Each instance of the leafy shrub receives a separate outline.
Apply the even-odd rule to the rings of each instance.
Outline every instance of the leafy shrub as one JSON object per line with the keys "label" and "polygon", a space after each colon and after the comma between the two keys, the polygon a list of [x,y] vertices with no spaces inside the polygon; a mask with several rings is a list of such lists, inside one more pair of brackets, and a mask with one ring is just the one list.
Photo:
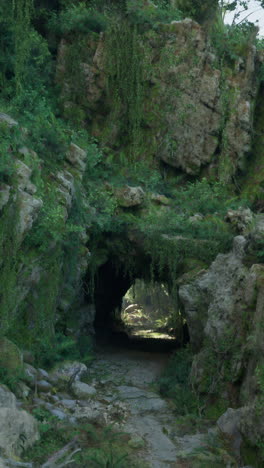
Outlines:
{"label": "leafy shrub", "polygon": [[1,156],[0,159],[0,182],[8,182],[11,176],[14,172],[14,157],[12,149],[15,149],[19,140],[19,130],[14,126],[10,128],[6,123],[0,121],[0,152]]}
{"label": "leafy shrub", "polygon": [[159,385],[161,394],[172,399],[175,405],[175,410],[178,415],[185,415],[189,413],[198,413],[199,402],[191,387],[190,380],[190,373],[192,361],[192,355],[189,349],[185,348],[175,352],[159,381]]}
{"label": "leafy shrub", "polygon": [[21,380],[25,379],[25,375],[22,368],[20,371],[13,372],[15,371],[13,369],[11,372],[11,370],[0,366],[0,382],[1,384],[5,384],[11,391],[15,391],[17,387],[17,383]]}
{"label": "leafy shrub", "polygon": [[213,21],[218,10],[218,0],[176,0],[176,4],[178,8],[182,11],[185,17],[190,17],[201,23],[207,22],[209,21]]}
{"label": "leafy shrub", "polygon": [[222,65],[226,64],[229,66],[233,67],[236,61],[240,58],[246,57],[249,47],[255,39],[256,33],[255,26],[248,22],[243,22],[242,24],[234,25],[224,25],[220,19],[219,21],[215,23],[213,29],[212,27],[211,36],[212,44],[216,51],[219,59],[223,61]]}
{"label": "leafy shrub", "polygon": [[92,354],[92,346],[91,341],[86,340],[85,345],[86,345],[85,350],[81,348],[81,353],[78,347],[76,342],[73,338],[65,336],[61,333],[56,333],[52,340],[45,340],[44,337],[40,337],[37,341],[33,350],[35,355],[36,362],[46,368],[52,367],[57,362],[69,359],[72,360],[84,360],[84,357],[88,362],[91,358]]}
{"label": "leafy shrub", "polygon": [[172,7],[169,3],[165,2],[160,2],[157,6],[153,4],[147,4],[141,0],[127,0],[127,13],[129,21],[132,24],[139,26],[145,25],[146,26],[152,26],[156,23],[160,22],[165,23],[169,23],[175,20],[179,20],[183,17],[182,13],[179,9]]}
{"label": "leafy shrub", "polygon": [[101,468],[125,468],[127,465],[127,461],[128,455],[127,453],[123,454],[115,453],[115,451],[111,448],[107,450],[100,449],[102,450],[96,450],[93,455],[91,454],[86,457],[85,457],[87,461],[89,460],[94,468],[98,467]]}
{"label": "leafy shrub", "polygon": [[63,36],[72,34],[77,33],[86,34],[92,31],[92,32],[99,33],[106,30],[107,26],[107,21],[105,16],[101,13],[92,8],[88,8],[85,3],[86,2],[82,2],[78,5],[74,5],[69,7],[65,10],[61,12],[59,16],[53,15],[49,23],[50,29],[58,34],[58,35]]}

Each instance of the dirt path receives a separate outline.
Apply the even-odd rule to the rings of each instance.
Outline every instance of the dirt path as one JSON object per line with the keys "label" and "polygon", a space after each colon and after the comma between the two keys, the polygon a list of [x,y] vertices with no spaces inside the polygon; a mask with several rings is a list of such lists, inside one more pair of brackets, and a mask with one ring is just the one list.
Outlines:
{"label": "dirt path", "polygon": [[109,347],[99,349],[96,359],[90,369],[92,382],[98,390],[98,401],[121,406],[123,412],[120,418],[119,428],[133,435],[135,443],[144,443],[141,452],[142,458],[148,462],[149,466],[155,468],[178,467],[183,466],[176,462],[181,452],[191,451],[201,446],[204,435],[200,434],[193,436],[176,437],[174,432],[175,420],[170,404],[157,393],[155,382],[159,377],[169,358],[168,354],[153,353]]}

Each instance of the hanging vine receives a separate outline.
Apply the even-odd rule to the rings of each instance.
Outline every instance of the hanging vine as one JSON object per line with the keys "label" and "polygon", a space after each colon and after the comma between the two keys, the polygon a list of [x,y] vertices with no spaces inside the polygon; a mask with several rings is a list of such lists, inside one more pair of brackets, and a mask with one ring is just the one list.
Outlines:
{"label": "hanging vine", "polygon": [[24,79],[25,69],[26,63],[29,56],[30,46],[29,31],[30,33],[31,21],[34,10],[34,0],[12,0],[12,4],[13,22],[15,37],[15,76],[16,90],[18,94],[21,91]]}
{"label": "hanging vine", "polygon": [[109,30],[107,37],[107,55],[108,95],[114,99],[115,103],[113,107],[115,113],[114,117],[119,118],[122,123],[121,134],[130,147],[130,155],[133,155],[135,159],[142,140],[141,124],[143,116],[144,76],[144,57],[142,48],[140,43],[136,25],[132,25],[127,21],[119,24],[115,23]]}

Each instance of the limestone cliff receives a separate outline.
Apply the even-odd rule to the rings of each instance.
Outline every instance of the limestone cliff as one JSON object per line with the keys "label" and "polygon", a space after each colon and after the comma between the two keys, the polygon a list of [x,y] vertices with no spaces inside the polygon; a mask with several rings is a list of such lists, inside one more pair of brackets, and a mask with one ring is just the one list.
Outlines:
{"label": "limestone cliff", "polygon": [[[170,290],[179,293],[181,320],[186,320],[194,353],[191,376],[196,394],[223,398],[232,406],[242,406],[239,431],[253,443],[263,440],[264,434],[258,411],[264,399],[263,324],[264,303],[263,288],[263,171],[257,170],[263,158],[262,141],[262,121],[257,116],[263,92],[259,85],[258,72],[263,60],[251,41],[236,55],[220,60],[215,46],[203,28],[191,19],[159,23],[139,31],[125,19],[123,23],[114,25],[104,33],[90,32],[80,38],[77,34],[66,34],[59,44],[56,71],[56,84],[60,86],[60,104],[63,118],[70,120],[63,133],[69,137],[60,159],[54,149],[54,159],[44,161],[48,138],[44,139],[44,158],[30,147],[30,131],[5,113],[0,113],[0,123],[6,137],[6,153],[10,164],[1,169],[0,195],[1,259],[0,267],[1,333],[37,353],[44,339],[54,336],[54,330],[72,336],[77,342],[93,333],[93,324],[108,326],[124,295],[136,278],[149,279],[167,283]],[[241,194],[250,192],[252,171],[256,175],[258,189],[249,203]],[[252,438],[252,425],[256,416],[257,426]],[[87,129],[97,141],[88,139]],[[77,138],[82,138],[84,149]]]}
{"label": "limestone cliff", "polygon": [[[220,179],[228,181],[237,171],[245,168],[246,159],[251,147],[253,115],[258,83],[256,77],[256,73],[262,59],[252,44],[248,43],[246,50],[225,68],[221,64],[207,34],[197,23],[189,19],[174,21],[170,24],[158,24],[156,28],[137,35],[125,24],[107,33],[101,33],[100,38],[88,37],[82,45],[78,79],[82,86],[76,96],[73,91],[75,76],[71,78],[71,54],[79,38],[63,39],[60,45],[58,59],[57,78],[62,87],[62,99],[65,115],[70,112],[82,112],[83,121],[87,123],[92,132],[102,143],[117,151],[128,151],[127,146],[136,143],[133,151],[145,158],[160,160],[177,169],[191,175],[199,175],[205,167],[209,173],[218,175]],[[124,123],[130,117],[137,142],[130,141]],[[123,40],[128,38],[129,58],[123,49]],[[123,62],[128,69],[120,75],[118,71]],[[140,94],[137,98],[133,94],[133,86],[138,86]],[[129,82],[132,76],[137,83]]]}

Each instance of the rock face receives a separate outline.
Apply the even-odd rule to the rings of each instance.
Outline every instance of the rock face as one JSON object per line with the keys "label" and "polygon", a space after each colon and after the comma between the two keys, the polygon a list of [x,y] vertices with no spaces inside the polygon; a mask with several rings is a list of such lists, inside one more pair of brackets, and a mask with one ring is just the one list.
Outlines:
{"label": "rock face", "polygon": [[[207,272],[200,273],[191,283],[181,286],[179,292],[181,300],[184,306],[189,326],[191,341],[198,352],[194,358],[191,375],[193,383],[200,392],[217,393],[223,395],[226,391],[231,399],[235,388],[231,386],[239,381],[241,393],[236,397],[241,405],[246,405],[240,413],[238,428],[252,444],[264,435],[264,428],[259,410],[263,408],[264,394],[264,375],[263,371],[264,339],[263,329],[264,317],[264,264],[256,264],[247,267],[246,261],[248,254],[254,247],[254,232],[258,232],[262,223],[262,214],[254,220],[255,226],[247,238],[238,235],[234,240],[233,250],[229,254],[218,255]],[[219,423],[226,425],[226,421],[224,417]],[[226,419],[230,422],[230,413]]]}
{"label": "rock face", "polygon": [[[257,88],[254,78],[256,67],[256,49],[249,44],[244,54],[230,68],[227,78],[220,69],[217,57],[202,28],[194,20],[186,19],[182,21],[174,21],[170,24],[160,24],[138,36],[138,50],[141,55],[139,66],[145,63],[145,67],[142,71],[145,81],[141,106],[142,112],[141,119],[144,124],[144,156],[149,155],[189,174],[194,175],[198,174],[203,166],[214,167],[219,159],[219,175],[225,180],[239,168],[243,167],[245,157],[249,150],[251,142],[251,123],[254,98]],[[69,107],[89,114],[92,122],[92,132],[112,148],[120,145],[120,138],[125,138],[122,134],[122,122],[126,117],[127,108],[111,114],[105,119],[106,109],[109,113],[114,105],[113,101],[114,91],[107,93],[107,64],[111,61],[108,35],[102,33],[97,41],[88,38],[87,45],[84,51],[86,58],[85,63],[80,61],[80,75],[83,81],[81,101],[76,104],[69,92],[71,79],[68,69],[67,51],[72,44],[62,41],[58,58],[58,80],[62,86],[62,95],[66,114]],[[229,161],[224,157],[228,151]],[[221,144],[224,138],[225,148]]]}
{"label": "rock face", "polygon": [[[7,275],[5,267],[11,276],[15,275],[13,287],[4,287],[5,294],[4,303],[10,307],[9,312],[14,319],[21,308],[21,304],[28,300],[32,303],[29,298],[32,294],[36,300],[43,282],[49,283],[50,269],[45,267],[41,258],[44,250],[51,259],[55,252],[60,238],[66,230],[65,226],[69,217],[75,195],[75,188],[76,184],[82,190],[81,182],[85,168],[87,155],[85,151],[73,143],[70,143],[64,163],[56,167],[49,175],[49,180],[46,185],[42,174],[43,162],[35,152],[25,146],[14,148],[11,144],[8,150],[12,164],[12,170],[6,182],[1,177],[0,190],[1,234],[3,240],[2,251],[9,249],[7,256],[1,255],[1,269],[4,279],[0,278],[3,285]],[[87,267],[88,261],[87,236],[80,233],[80,242],[78,246],[78,261],[76,267],[76,280],[80,280]],[[4,122],[8,127],[18,125],[10,116],[0,113],[0,123]],[[33,232],[26,255],[24,247],[28,235]],[[23,130],[17,129],[23,146],[24,142]],[[42,252],[35,246],[45,243]],[[69,307],[74,298],[74,291],[70,297]],[[57,296],[63,299],[64,290]],[[53,198],[53,202],[46,199],[50,197]],[[69,229],[74,229],[73,225],[71,224]],[[14,273],[16,268],[19,274]],[[58,268],[62,268],[62,263]]]}
{"label": "rock face", "polygon": [[72,142],[66,156],[67,161],[74,167],[77,168],[80,173],[81,171],[81,173],[85,171],[87,154],[86,152],[75,144],[73,143]]}
{"label": "rock face", "polygon": [[16,397],[4,386],[0,384],[0,418],[1,422],[0,429],[0,450],[8,456],[19,456],[23,451],[25,449],[33,445],[39,438],[37,423],[33,417],[25,411],[19,410],[16,407]]}

